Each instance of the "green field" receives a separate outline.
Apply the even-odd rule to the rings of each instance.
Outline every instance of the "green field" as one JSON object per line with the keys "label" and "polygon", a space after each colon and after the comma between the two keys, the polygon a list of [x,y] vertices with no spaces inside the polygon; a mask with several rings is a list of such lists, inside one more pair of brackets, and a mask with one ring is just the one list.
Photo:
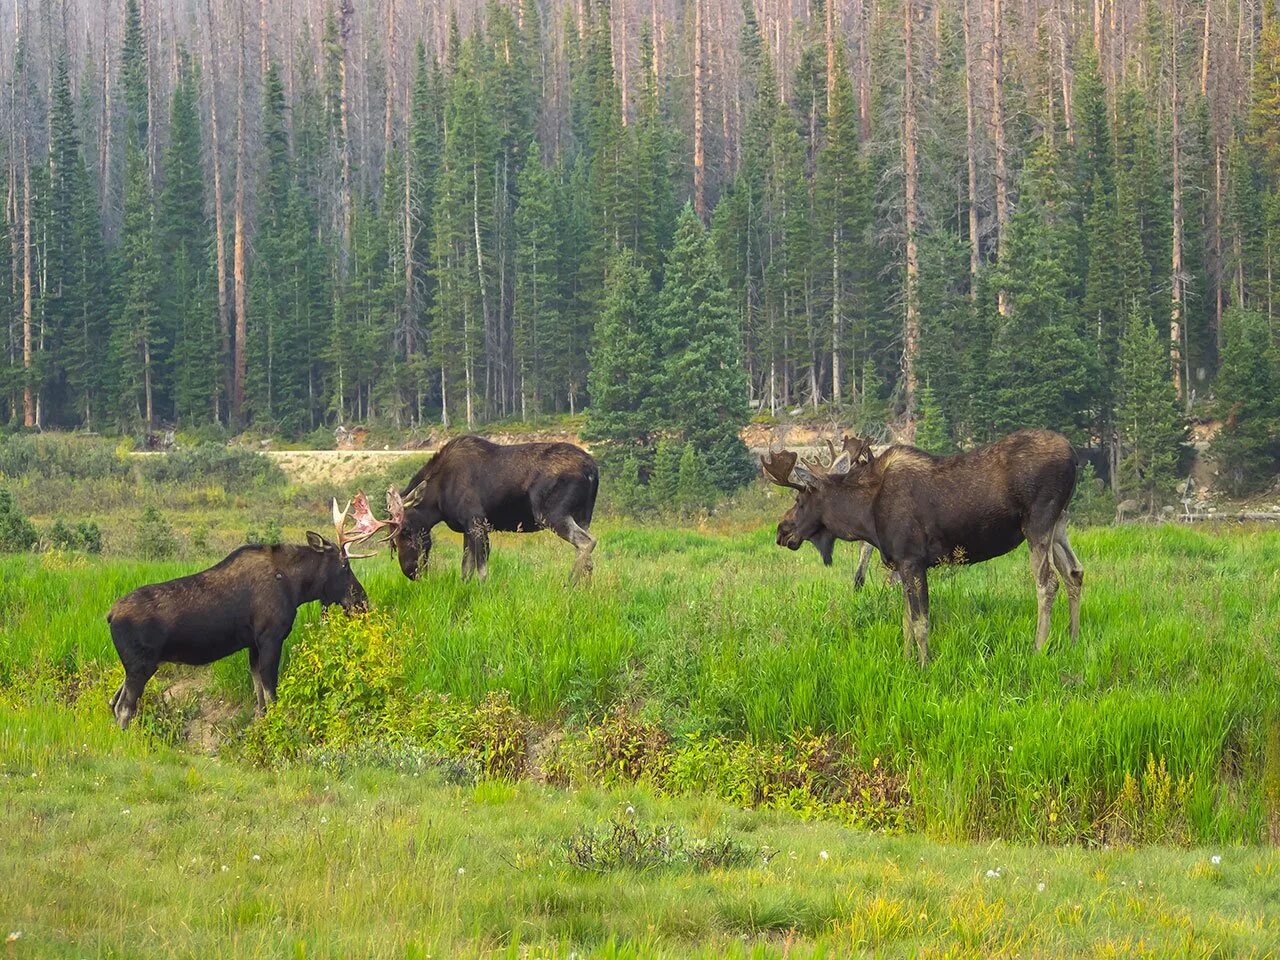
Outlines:
{"label": "green field", "polygon": [[[0,767],[9,788],[0,810],[0,872],[30,879],[0,892],[0,914],[24,931],[17,955],[210,955],[212,944],[238,930],[226,955],[438,956],[542,946],[553,956],[576,950],[618,956],[824,949],[835,957],[856,946],[885,955],[1265,956],[1280,949],[1280,861],[1266,845],[1280,835],[1280,536],[1268,531],[1138,527],[1079,530],[1072,538],[1086,569],[1081,643],[1070,645],[1062,602],[1047,655],[1033,654],[1034,601],[1025,549],[991,564],[937,573],[931,583],[934,662],[924,671],[902,657],[899,593],[876,575],[860,594],[850,587],[855,550],[839,551],[835,568],[777,548],[762,517],[695,530],[600,522],[595,582],[577,591],[566,584],[573,550],[551,536],[496,536],[488,583],[460,582],[458,538],[441,537],[426,579],[410,584],[386,554],[362,563],[361,577],[380,616],[365,624],[322,623],[312,608],[298,621],[277,707],[265,722],[250,722],[251,691],[243,654],[203,671],[163,669],[145,693],[140,725],[125,735],[111,729],[104,697],[120,673],[102,616],[113,599],[135,586],[199,569],[203,561],[151,563],[61,553],[0,558]],[[576,867],[565,854],[572,834],[619,818],[662,851],[667,826],[694,846],[724,838],[742,862],[665,861],[650,868],[607,859]],[[207,702],[221,701],[212,741],[186,739]]]}

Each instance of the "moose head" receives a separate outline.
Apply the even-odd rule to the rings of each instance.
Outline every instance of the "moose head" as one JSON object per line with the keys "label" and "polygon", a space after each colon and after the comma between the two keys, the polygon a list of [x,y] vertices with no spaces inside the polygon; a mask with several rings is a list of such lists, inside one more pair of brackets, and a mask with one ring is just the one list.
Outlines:
{"label": "moose head", "polygon": [[778,524],[776,543],[794,551],[807,541],[813,543],[827,566],[831,564],[835,539],[867,539],[851,527],[851,521],[858,526],[857,519],[846,516],[853,503],[845,493],[861,486],[874,475],[875,459],[870,439],[846,436],[840,453],[829,440],[830,463],[824,465],[818,458],[801,459],[794,451],[781,450],[762,457],[761,464],[765,477],[775,484],[797,491],[796,500]]}

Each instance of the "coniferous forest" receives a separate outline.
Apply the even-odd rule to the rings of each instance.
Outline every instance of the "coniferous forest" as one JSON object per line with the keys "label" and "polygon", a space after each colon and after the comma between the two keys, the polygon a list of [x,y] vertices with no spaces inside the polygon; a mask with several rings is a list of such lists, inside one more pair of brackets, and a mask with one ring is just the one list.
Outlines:
{"label": "coniferous forest", "polygon": [[1119,487],[1152,494],[1170,483],[1191,418],[1221,422],[1213,444],[1228,488],[1245,493],[1276,470],[1280,416],[1280,10],[1272,0],[370,0],[20,0],[0,13],[6,282],[1,283],[0,425],[107,432],[218,427],[298,436],[352,422],[480,428],[487,422],[588,411],[588,438],[638,444],[633,470],[673,431],[699,450],[710,481],[728,490],[751,472],[736,431],[751,415],[840,410],[846,422],[892,422],[937,450],[967,446],[1022,426],[1052,426],[1088,448]]}

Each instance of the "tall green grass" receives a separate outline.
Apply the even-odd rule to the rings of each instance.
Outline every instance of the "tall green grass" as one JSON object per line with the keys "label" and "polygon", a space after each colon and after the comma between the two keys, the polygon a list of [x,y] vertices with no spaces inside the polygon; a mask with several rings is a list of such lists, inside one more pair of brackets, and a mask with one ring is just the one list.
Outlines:
{"label": "tall green grass", "polygon": [[[718,734],[770,743],[803,729],[844,734],[864,764],[880,763],[908,776],[919,826],[936,836],[1098,840],[1089,826],[1124,803],[1171,818],[1186,841],[1258,840],[1276,828],[1274,729],[1280,718],[1280,536],[1266,531],[1212,532],[1175,527],[1088,530],[1072,535],[1086,569],[1082,639],[1074,647],[1066,638],[1065,594],[1046,655],[1033,653],[1034,599],[1025,548],[990,564],[935,573],[931,581],[933,662],[923,671],[901,654],[901,595],[877,577],[859,594],[851,588],[855,551],[847,548],[825,569],[811,550],[793,554],[776,548],[767,527],[732,534],[598,524],[597,577],[585,590],[566,583],[573,550],[551,536],[495,536],[488,583],[461,582],[456,539],[441,536],[425,578],[410,584],[386,554],[359,567],[371,601],[394,617],[408,665],[408,691],[439,691],[474,702],[499,689],[536,720],[587,721],[621,702],[663,724],[673,734]],[[0,678],[113,665],[115,658],[103,617],[114,598],[138,585],[190,572],[196,564],[21,558],[0,558]],[[248,704],[250,691],[243,655],[215,668],[225,691]]]}

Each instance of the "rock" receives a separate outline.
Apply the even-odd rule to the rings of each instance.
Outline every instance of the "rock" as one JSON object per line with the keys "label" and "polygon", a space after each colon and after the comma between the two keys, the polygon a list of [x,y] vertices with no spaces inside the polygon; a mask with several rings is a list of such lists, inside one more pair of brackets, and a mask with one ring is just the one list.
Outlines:
{"label": "rock", "polygon": [[1163,516],[1167,516],[1171,515],[1175,512],[1173,506],[1166,505],[1161,508],[1160,512]]}

